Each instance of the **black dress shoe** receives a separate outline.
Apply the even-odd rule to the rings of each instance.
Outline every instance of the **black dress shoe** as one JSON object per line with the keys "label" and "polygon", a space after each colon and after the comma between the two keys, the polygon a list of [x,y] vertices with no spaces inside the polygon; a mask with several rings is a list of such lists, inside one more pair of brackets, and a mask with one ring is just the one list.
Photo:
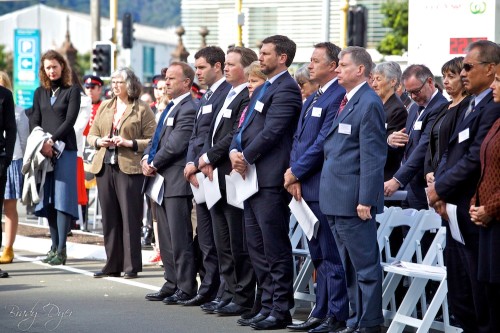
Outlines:
{"label": "black dress shoe", "polygon": [[288,329],[294,331],[304,331],[304,332],[317,327],[323,322],[323,319],[321,319],[313,317],[309,317],[306,321],[299,324],[292,324],[287,326]]}
{"label": "black dress shoe", "polygon": [[360,327],[355,331],[353,332],[360,333],[380,333],[381,331],[381,327],[379,326],[374,326],[372,327]]}
{"label": "black dress shoe", "polygon": [[202,295],[198,294],[196,296],[186,301],[179,301],[178,303],[184,306],[199,306],[208,302],[209,300],[208,298]]}
{"label": "black dress shoe", "polygon": [[272,316],[269,316],[265,319],[249,325],[256,330],[273,330],[284,329],[290,324],[292,323],[291,318],[281,319],[276,318]]}
{"label": "black dress shoe", "polygon": [[160,290],[159,292],[154,293],[150,293],[145,296],[146,299],[152,301],[162,301],[166,298],[174,294]]}
{"label": "black dress shoe", "polygon": [[358,328],[350,327],[346,327],[346,328],[340,331],[339,333],[352,333],[356,331],[357,329]]}
{"label": "black dress shoe", "polygon": [[227,305],[228,303],[229,305],[229,301],[225,300],[221,300],[221,298],[216,298],[214,301],[206,303],[200,306],[203,311],[210,314],[214,313],[214,311]]}
{"label": "black dress shoe", "polygon": [[254,317],[259,313],[260,309],[259,310],[259,311],[254,312],[252,308],[252,311],[248,313],[245,313],[241,315],[241,319],[250,319]]}
{"label": "black dress shoe", "polygon": [[189,300],[194,297],[192,296],[187,294],[182,291],[183,290],[178,289],[173,295],[166,297],[163,301],[164,304],[171,305],[177,304],[180,302]]}
{"label": "black dress shoe", "polygon": [[7,278],[9,276],[8,272],[4,271],[3,272],[0,268],[0,278]]}
{"label": "black dress shoe", "polygon": [[338,332],[345,329],[346,325],[345,321],[338,321],[333,317],[326,317],[320,325],[315,328],[309,330],[308,332],[311,333],[323,333],[334,332]]}
{"label": "black dress shoe", "polygon": [[251,308],[245,307],[242,306],[232,302],[230,302],[230,303],[224,306],[214,310],[214,313],[216,313],[220,316],[238,316],[251,311]]}
{"label": "black dress shoe", "polygon": [[94,273],[93,277],[96,278],[113,277],[119,277],[122,275],[119,273],[106,273],[101,271],[99,272]]}
{"label": "black dress shoe", "polygon": [[268,316],[258,313],[257,315],[249,319],[241,319],[243,318],[238,319],[237,323],[242,326],[250,326],[255,323],[265,320]]}
{"label": "black dress shoe", "polygon": [[133,279],[138,278],[138,273],[134,272],[129,272],[131,273],[125,273],[123,277],[125,279]]}

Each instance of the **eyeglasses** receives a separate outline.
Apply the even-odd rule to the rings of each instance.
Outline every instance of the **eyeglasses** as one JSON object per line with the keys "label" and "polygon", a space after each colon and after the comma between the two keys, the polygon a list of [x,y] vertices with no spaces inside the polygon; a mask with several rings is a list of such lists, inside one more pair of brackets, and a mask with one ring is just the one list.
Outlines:
{"label": "eyeglasses", "polygon": [[114,85],[120,85],[125,83],[125,81],[111,81],[111,84]]}
{"label": "eyeglasses", "polygon": [[429,78],[427,78],[420,87],[416,90],[406,90],[406,91],[410,96],[413,95],[419,95],[424,87],[428,81]]}
{"label": "eyeglasses", "polygon": [[469,72],[475,65],[482,64],[488,64],[488,62],[479,62],[477,63],[463,63],[463,69],[467,72]]}

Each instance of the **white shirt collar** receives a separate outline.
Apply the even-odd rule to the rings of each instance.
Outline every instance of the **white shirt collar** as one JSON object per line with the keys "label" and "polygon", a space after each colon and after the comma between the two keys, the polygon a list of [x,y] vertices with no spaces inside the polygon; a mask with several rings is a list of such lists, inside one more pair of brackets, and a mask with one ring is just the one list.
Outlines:
{"label": "white shirt collar", "polygon": [[190,91],[173,99],[172,102],[174,103],[174,107],[179,103],[185,98],[192,93]]}
{"label": "white shirt collar", "polygon": [[337,77],[334,78],[326,83],[324,86],[320,87],[320,89],[321,89],[323,93],[337,80]]}
{"label": "white shirt collar", "polygon": [[223,77],[210,86],[209,89],[210,90],[211,90],[213,94],[224,81],[225,81],[225,77],[223,75]]}
{"label": "white shirt collar", "polygon": [[271,83],[269,84],[272,84],[282,75],[286,72],[288,71],[286,70],[283,71],[277,74],[273,77],[267,80]]}
{"label": "white shirt collar", "polygon": [[355,87],[348,93],[346,95],[348,101],[352,98],[357,91],[367,82],[365,81],[363,81],[363,82],[359,84]]}

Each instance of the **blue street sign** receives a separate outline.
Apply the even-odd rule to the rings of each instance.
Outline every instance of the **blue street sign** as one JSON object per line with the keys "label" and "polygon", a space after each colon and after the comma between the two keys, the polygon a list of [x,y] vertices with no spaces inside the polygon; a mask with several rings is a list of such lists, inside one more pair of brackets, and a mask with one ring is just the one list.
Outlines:
{"label": "blue street sign", "polygon": [[15,29],[14,34],[14,47],[14,96],[16,104],[24,108],[30,108],[33,104],[33,98],[34,92],[39,85],[38,69],[40,64],[40,30],[36,29]]}

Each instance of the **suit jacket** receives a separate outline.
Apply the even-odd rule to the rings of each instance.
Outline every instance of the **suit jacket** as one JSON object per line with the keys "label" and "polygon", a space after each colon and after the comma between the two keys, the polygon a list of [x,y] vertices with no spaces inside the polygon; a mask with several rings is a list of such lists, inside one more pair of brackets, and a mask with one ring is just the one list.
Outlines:
{"label": "suit jacket", "polygon": [[5,171],[10,163],[12,159],[16,140],[16,128],[15,109],[13,97],[12,93],[8,89],[4,87],[0,86],[0,156],[5,158]]}
{"label": "suit jacket", "polygon": [[301,184],[302,196],[307,201],[319,201],[319,186],[324,157],[323,146],[326,135],[330,129],[338,109],[345,93],[345,89],[336,80],[317,100],[314,107],[322,109],[319,115],[313,114],[313,109],[309,112],[306,118],[304,118],[305,113],[311,104],[314,98],[314,94],[309,97],[303,105],[298,124],[294,137],[293,145],[290,157],[290,165],[293,173],[299,180]]}
{"label": "suit jacket", "polygon": [[[211,165],[218,170],[219,185],[221,189],[225,189],[225,175],[228,175],[232,169],[231,163],[228,152],[233,136],[237,129],[240,117],[242,112],[249,103],[249,92],[247,87],[237,94],[227,108],[231,111],[230,117],[223,116],[215,129],[215,125],[217,113],[214,114],[211,125],[202,150],[201,154],[207,153],[207,155]],[[212,143],[212,135],[213,137],[213,146]],[[218,111],[223,113],[223,110]]]}
{"label": "suit jacket", "polygon": [[[236,138],[239,132],[242,131],[241,142],[244,156],[247,162],[256,165],[259,187],[283,187],[283,175],[289,165],[290,153],[297,121],[302,105],[300,90],[297,84],[288,72],[285,72],[270,85],[260,100],[263,104],[262,112],[255,110],[249,115],[247,111],[248,120],[246,126],[240,127],[233,137],[230,150],[237,149]],[[255,89],[250,102],[250,106],[259,95],[263,85]]]}
{"label": "suit jacket", "polygon": [[[450,137],[448,148],[444,154],[435,173],[435,188],[437,193],[445,202],[454,204],[458,206],[457,211],[458,222],[466,244],[471,241],[477,241],[478,227],[474,224],[470,222],[470,217],[468,212],[470,201],[474,194],[480,175],[480,147],[486,135],[494,123],[500,116],[500,104],[494,103],[491,90],[475,108],[474,112],[464,119],[464,115],[458,118],[454,133]],[[468,138],[463,134],[468,131]]]}
{"label": "suit jacket", "polygon": [[[148,104],[138,99],[128,105],[121,119],[121,124],[119,130],[119,135],[128,140],[134,139],[137,143],[137,151],[127,147],[118,148],[118,157],[117,161],[121,171],[127,174],[142,174],[142,169],[140,163],[142,153],[148,145],[150,140],[154,134],[156,126],[155,117]],[[116,97],[102,103],[97,113],[92,126],[87,137],[88,142],[95,147],[97,151],[92,161],[91,172],[97,174],[101,171],[106,151],[105,147],[96,148],[96,141],[103,137],[108,137],[111,131],[115,111]]]}
{"label": "suit jacket", "polygon": [[[394,93],[386,102],[384,105],[384,109],[386,117],[386,138],[395,131],[399,131],[404,128],[408,117],[408,112],[398,96]],[[404,152],[404,147],[396,148],[389,147],[386,162],[384,169],[384,180],[386,181],[392,178],[393,176],[400,167]]]}
{"label": "suit jacket", "polygon": [[430,129],[437,115],[443,104],[448,103],[445,97],[439,92],[431,99],[418,120],[422,121],[421,130],[414,130],[413,127],[418,115],[418,105],[414,104],[410,109],[408,118],[406,124],[406,132],[410,133],[408,142],[405,147],[404,155],[401,166],[394,176],[398,180],[405,186],[409,184],[413,192],[422,200],[426,203],[425,192],[426,182],[424,176],[424,162],[429,140]]}
{"label": "suit jacket", "polygon": [[319,197],[321,211],[326,215],[357,217],[357,205],[361,204],[371,206],[375,208],[376,213],[382,213],[384,201],[383,184],[383,169],[386,161],[387,151],[385,124],[385,115],[380,97],[365,83],[348,102],[342,112],[334,121],[324,143],[324,162],[321,174]]}
{"label": "suit jacket", "polygon": [[[198,160],[201,155],[201,151],[205,142],[205,139],[210,127],[214,113],[216,115],[224,104],[225,98],[230,90],[231,86],[228,82],[224,81],[213,93],[208,102],[205,102],[203,97],[201,100],[200,106],[198,110],[199,112],[199,116],[195,118],[193,131],[189,140],[189,145],[186,160],[186,162],[193,162],[198,167]],[[200,110],[206,105],[212,105],[212,111],[208,113],[204,113]]]}
{"label": "suit jacket", "polygon": [[[185,98],[172,109],[165,120],[165,124],[162,129],[158,149],[152,163],[157,170],[164,178],[164,197],[188,196],[192,194],[189,184],[185,179],[183,174],[186,163],[186,154],[188,146],[189,138],[193,130],[194,119],[196,115],[197,105],[190,95]],[[152,140],[151,141],[143,154],[147,156],[151,148]],[[147,186],[147,182],[151,180],[151,177],[146,177],[144,187]],[[173,125],[169,127],[169,119],[173,119]]]}

